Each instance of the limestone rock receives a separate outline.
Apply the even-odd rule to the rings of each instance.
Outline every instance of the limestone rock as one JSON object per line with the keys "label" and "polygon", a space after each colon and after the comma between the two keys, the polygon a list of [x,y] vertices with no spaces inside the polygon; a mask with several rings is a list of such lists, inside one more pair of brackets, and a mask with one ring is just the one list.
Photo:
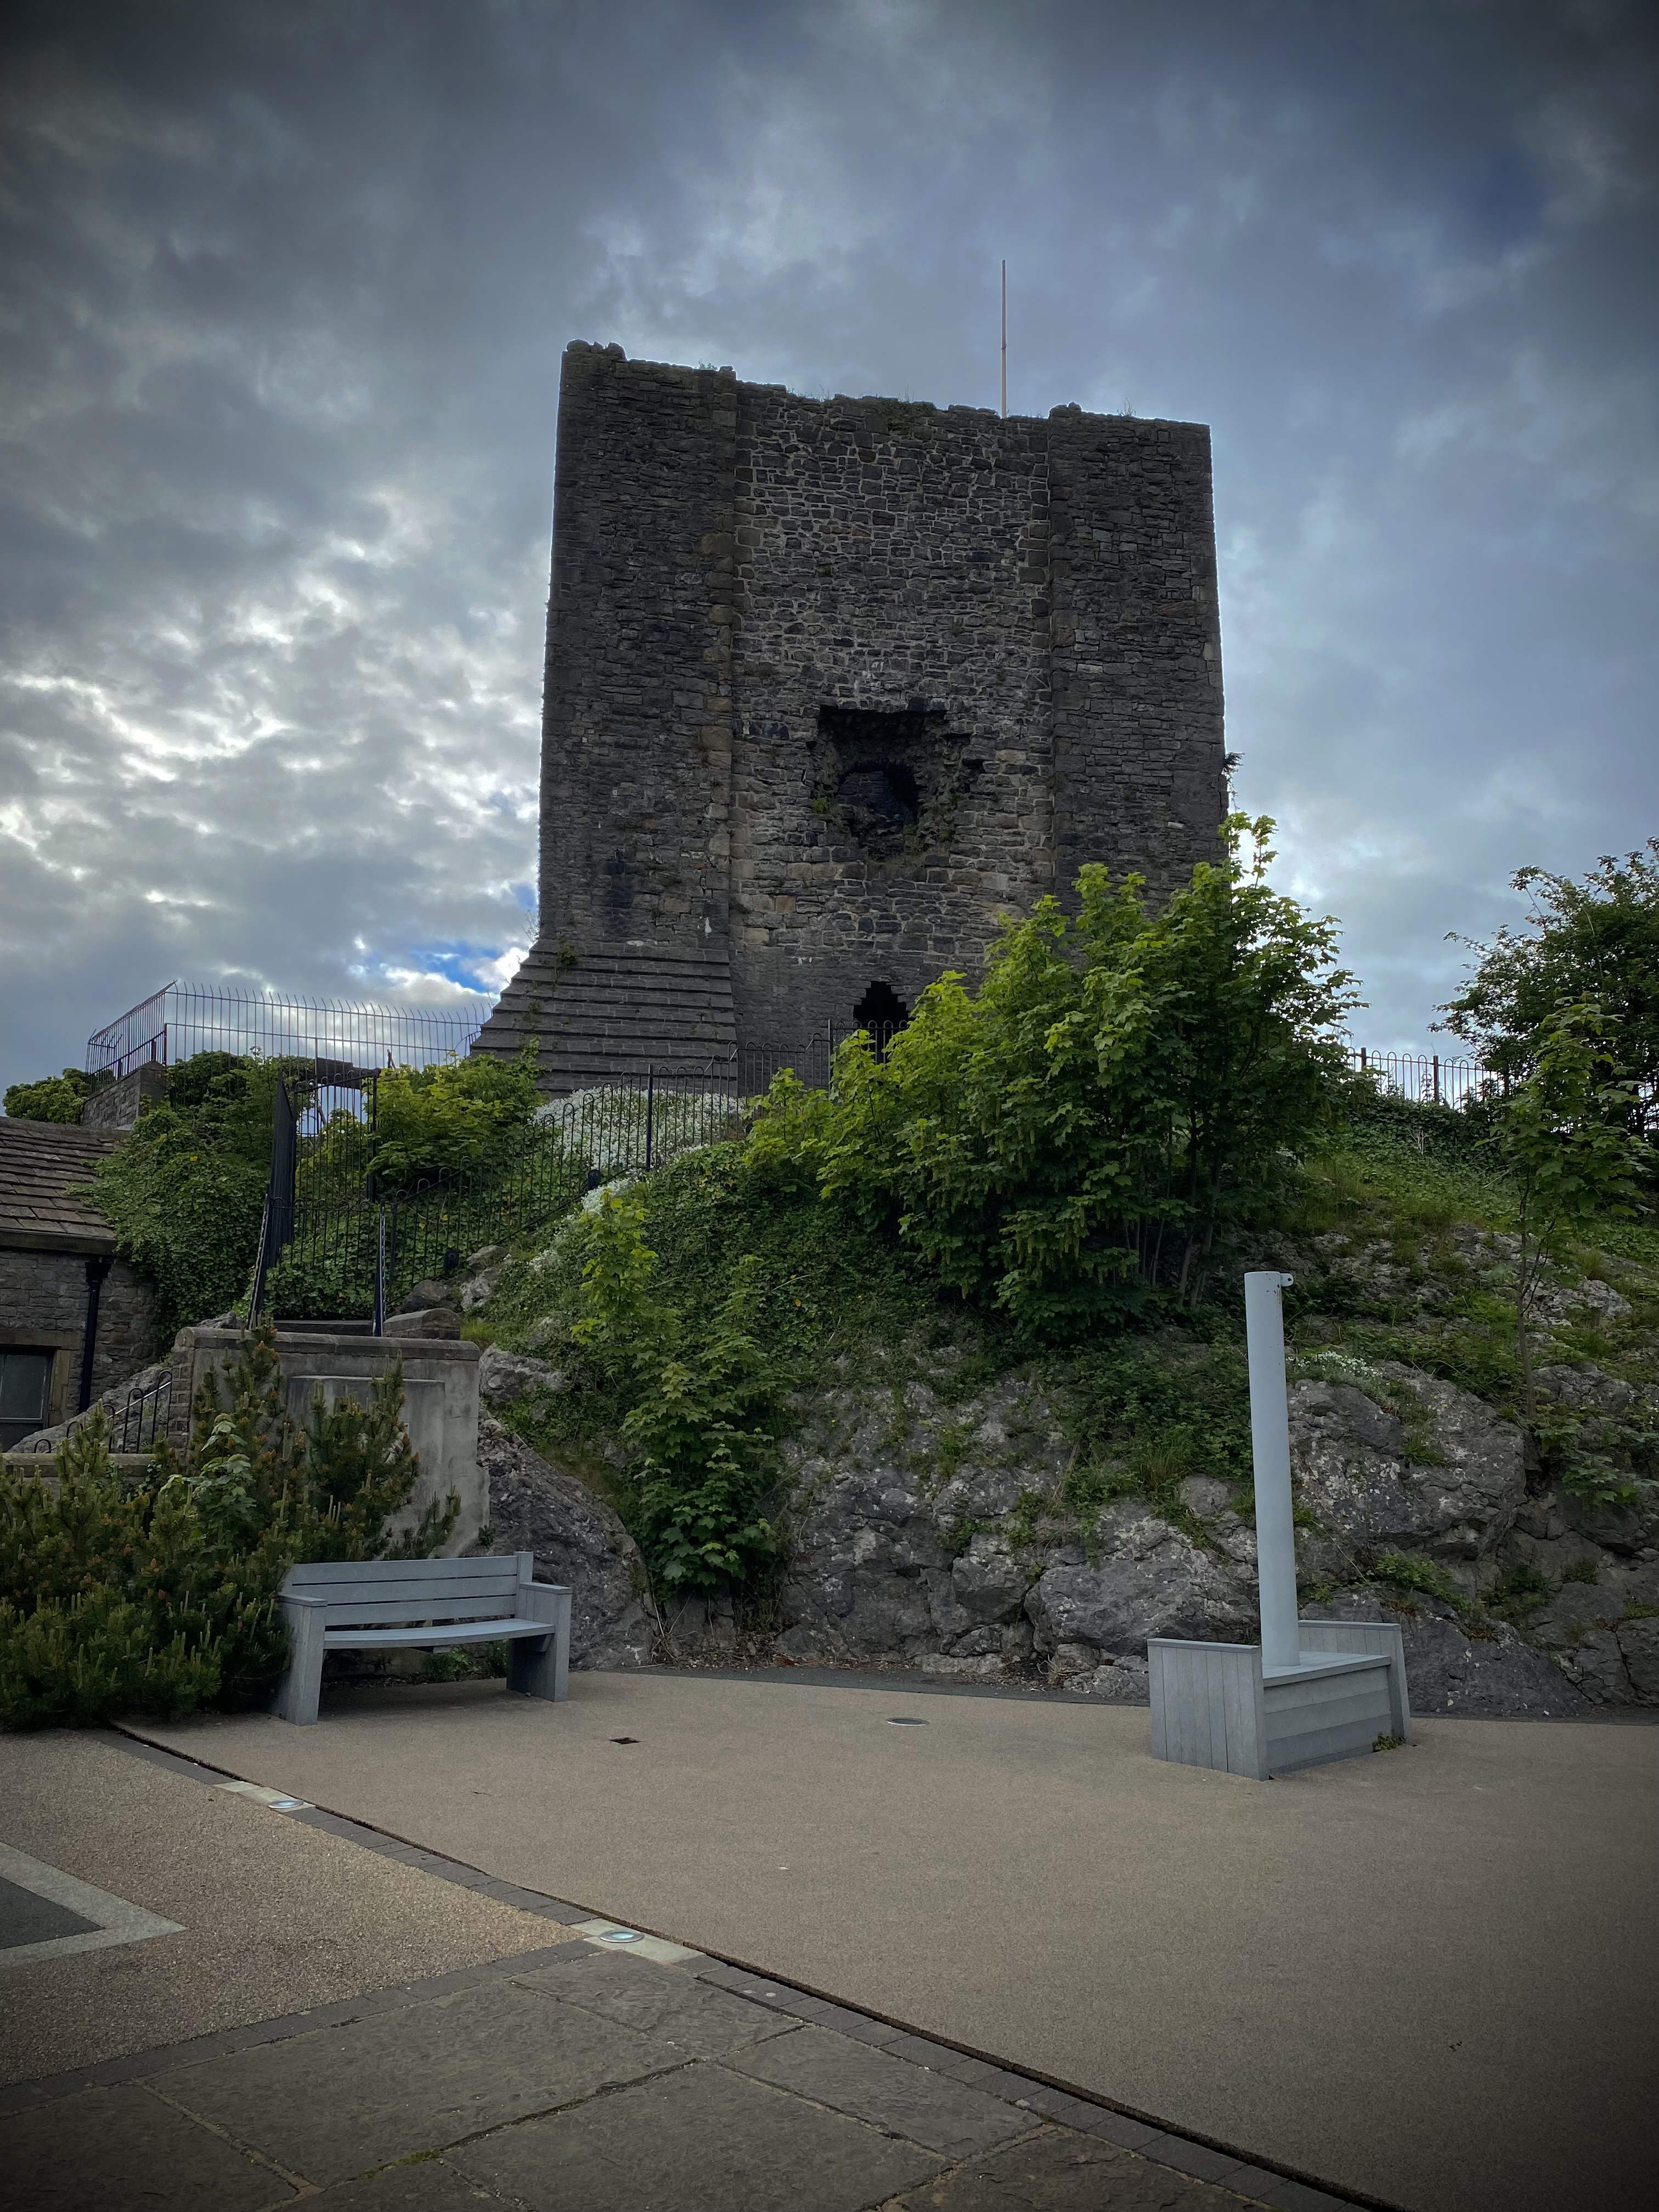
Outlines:
{"label": "limestone rock", "polygon": [[1659,1616],[1623,1620],[1617,1632],[1617,1638],[1635,1699],[1638,1703],[1659,1705]]}
{"label": "limestone rock", "polygon": [[484,1348],[479,1364],[479,1395],[487,1404],[498,1405],[512,1402],[539,1391],[555,1393],[566,1388],[564,1375],[542,1360],[529,1356],[510,1352],[493,1345]]}
{"label": "limestone rock", "polygon": [[970,1680],[999,1680],[1004,1678],[1007,1668],[1000,1656],[988,1654],[976,1656],[934,1654],[924,1654],[918,1662],[920,1671],[925,1675],[946,1679]]}
{"label": "limestone rock", "polygon": [[1621,1619],[1625,1607],[1620,1591],[1595,1583],[1575,1581],[1565,1583],[1552,1600],[1529,1618],[1528,1627],[1533,1640],[1549,1649],[1568,1650],[1591,1630],[1611,1628]]}
{"label": "limestone rock", "polygon": [[1545,1322],[1565,1323],[1588,1313],[1604,1320],[1621,1320],[1628,1316],[1632,1310],[1629,1302],[1609,1284],[1596,1279],[1588,1278],[1575,1286],[1545,1286],[1537,1296],[1534,1310]]}
{"label": "limestone rock", "polygon": [[1625,1705],[1633,1702],[1633,1691],[1620,1638],[1610,1626],[1588,1630],[1569,1646],[1556,1654],[1557,1665],[1593,1705]]}
{"label": "limestone rock", "polygon": [[1083,1695],[1121,1704],[1150,1705],[1149,1669],[1147,1660],[1126,1655],[1091,1672],[1071,1676],[1063,1685],[1068,1694]]}
{"label": "limestone rock", "polygon": [[1413,1712],[1426,1718],[1436,1715],[1545,1717],[1585,1713],[1589,1708],[1587,1698],[1544,1654],[1530,1647],[1506,1624],[1491,1623],[1491,1634],[1468,1634],[1449,1603],[1415,1593],[1410,1601],[1386,1607],[1373,1589],[1338,1592],[1333,1601],[1304,1606],[1305,1618],[1395,1620],[1401,1627],[1409,1694]]}
{"label": "limestone rock", "polygon": [[1444,1564],[1473,1589],[1486,1577],[1526,1493],[1522,1434],[1470,1395],[1407,1368],[1390,1365],[1381,1371],[1417,1400],[1438,1464],[1411,1460],[1405,1422],[1352,1384],[1317,1381],[1297,1382],[1290,1393],[1291,1452],[1299,1498],[1329,1531],[1339,1553],[1328,1565],[1394,1549],[1421,1553]]}
{"label": "limestone rock", "polygon": [[1636,1483],[1634,1501],[1622,1504],[1597,1504],[1568,1496],[1561,1501],[1565,1526],[1605,1551],[1622,1556],[1652,1559],[1659,1553],[1659,1484],[1650,1480]]}
{"label": "limestone rock", "polygon": [[452,1279],[425,1279],[412,1286],[398,1310],[400,1313],[408,1314],[438,1307],[456,1305],[459,1302],[459,1285]]}
{"label": "limestone rock", "polygon": [[1589,1364],[1580,1366],[1551,1363],[1535,1369],[1534,1378],[1539,1389],[1560,1403],[1576,1410],[1616,1416],[1632,1407],[1639,1395],[1635,1387]]}
{"label": "limestone rock", "polygon": [[392,1338],[459,1340],[462,1333],[460,1313],[452,1305],[437,1305],[406,1311],[386,1316],[386,1336]]}
{"label": "limestone rock", "polygon": [[1250,1634],[1258,1621],[1254,1595],[1237,1572],[1161,1520],[1139,1500],[1121,1499],[1102,1511],[1096,1532],[1098,1560],[1091,1564],[1079,1547],[1066,1547],[1054,1559],[1025,1601],[1040,1655],[1070,1643],[1085,1644],[1102,1655],[1143,1654],[1148,1636],[1170,1636],[1225,1640]]}
{"label": "limestone rock", "polygon": [[460,1290],[460,1304],[463,1311],[471,1313],[487,1304],[493,1296],[506,1264],[503,1260],[470,1276]]}
{"label": "limestone rock", "polygon": [[1015,1559],[1005,1537],[984,1531],[975,1534],[966,1553],[957,1559],[951,1571],[952,1597],[969,1620],[977,1624],[998,1624],[1012,1621],[1018,1615],[1035,1578],[1031,1569]]}
{"label": "limestone rock", "polygon": [[497,1554],[528,1550],[535,1553],[537,1578],[568,1585],[572,1590],[572,1665],[604,1669],[641,1666],[650,1662],[653,1643],[653,1624],[642,1598],[647,1579],[638,1549],[611,1508],[575,1478],[559,1470],[487,1414],[479,1419],[478,1461],[487,1477]]}

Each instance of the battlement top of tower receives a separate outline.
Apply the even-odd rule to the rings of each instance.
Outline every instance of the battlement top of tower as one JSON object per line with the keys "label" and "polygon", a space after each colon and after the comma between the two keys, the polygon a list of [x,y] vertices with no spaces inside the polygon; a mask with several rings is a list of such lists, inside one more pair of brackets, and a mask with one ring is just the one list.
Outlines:
{"label": "battlement top of tower", "polygon": [[1003,422],[1026,429],[1048,422],[1122,424],[1133,422],[1144,432],[1191,431],[1206,427],[1176,418],[1141,416],[1126,411],[1091,411],[1074,402],[1055,405],[1044,416],[1012,414],[1002,418],[996,409],[956,403],[940,406],[933,402],[878,394],[835,394],[822,399],[791,392],[787,385],[740,380],[732,367],[670,363],[628,356],[620,343],[576,340],[568,343],[564,358],[595,356],[663,380],[722,380],[743,392],[782,396],[799,407],[837,410],[879,410],[887,431],[920,430],[930,425],[945,428]]}

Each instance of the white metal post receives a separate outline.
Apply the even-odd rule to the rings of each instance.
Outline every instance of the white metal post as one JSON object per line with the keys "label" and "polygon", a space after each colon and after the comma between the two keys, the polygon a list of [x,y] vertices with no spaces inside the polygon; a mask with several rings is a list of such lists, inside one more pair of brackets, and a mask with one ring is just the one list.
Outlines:
{"label": "white metal post", "polygon": [[1265,1669],[1295,1668],[1301,1663],[1283,1331],[1282,1292],[1295,1279],[1276,1271],[1247,1273],[1244,1278],[1255,1505],[1262,1663]]}

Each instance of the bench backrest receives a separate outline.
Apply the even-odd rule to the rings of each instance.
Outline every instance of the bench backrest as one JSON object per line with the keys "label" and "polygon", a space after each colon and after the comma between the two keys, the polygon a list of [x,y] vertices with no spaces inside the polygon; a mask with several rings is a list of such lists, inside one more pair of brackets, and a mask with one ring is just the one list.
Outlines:
{"label": "bench backrest", "polygon": [[523,1552],[508,1557],[307,1563],[295,1565],[284,1579],[283,1595],[300,1595],[323,1604],[329,1626],[397,1626],[428,1620],[459,1621],[506,1618],[514,1613],[519,1586],[533,1579],[533,1554]]}

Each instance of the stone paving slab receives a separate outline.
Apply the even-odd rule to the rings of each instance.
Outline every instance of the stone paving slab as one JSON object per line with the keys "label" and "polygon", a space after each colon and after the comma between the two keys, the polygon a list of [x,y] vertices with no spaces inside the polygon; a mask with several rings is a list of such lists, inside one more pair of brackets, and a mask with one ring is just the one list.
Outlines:
{"label": "stone paving slab", "polygon": [[143,2085],[88,2088],[7,2117],[0,2161],[0,2205],[26,2212],[251,2212],[294,2203],[298,2192],[294,2185],[243,2148],[206,2129]]}
{"label": "stone paving slab", "polygon": [[1030,2130],[1031,2118],[1005,2102],[931,2070],[823,2028],[805,2024],[786,2037],[732,2056],[730,2066],[956,2158]]}
{"label": "stone paving slab", "polygon": [[396,2166],[368,2177],[336,2185],[304,2199],[304,2212],[482,2212],[507,2202],[441,2160]]}
{"label": "stone paving slab", "polygon": [[458,1686],[339,1695],[313,1729],[252,1717],[209,1718],[154,1732],[178,1748],[691,1947],[790,1977],[812,1991],[1279,2167],[1420,2212],[1561,2212],[1577,2191],[1602,2212],[1644,2212],[1653,2191],[1650,2112],[1659,2093],[1659,2019],[1650,2001],[1659,1936],[1659,1729],[1425,1720],[1414,1749],[1258,1784],[1152,1760],[1144,1713],[935,1694],[926,1728],[893,1728],[908,1700],[868,1689],[639,1675],[580,1675],[561,1707]]}
{"label": "stone paving slab", "polygon": [[1021,2142],[972,2159],[933,2185],[900,2198],[887,2212],[1207,2212],[1228,2200],[1163,2166],[1154,2166],[1127,2151],[1052,2126]]}
{"label": "stone paving slab", "polygon": [[458,2170],[544,2212],[859,2212],[939,2170],[944,2161],[914,2142],[894,2140],[869,2125],[702,2061],[676,2073],[561,2115],[491,2136],[449,2154]]}
{"label": "stone paving slab", "polygon": [[253,2048],[154,2079],[155,2089],[186,2111],[316,2184],[335,2181],[576,2100],[684,2061],[678,2049],[586,2011],[548,2002],[509,1984],[411,2005],[340,2028]]}
{"label": "stone paving slab", "polygon": [[669,1972],[632,1954],[611,1954],[566,1960],[516,1978],[514,1986],[579,2007],[600,2017],[666,2042],[689,2057],[715,2057],[768,2039],[793,2033],[793,2023],[777,2012],[740,1998],[693,1975]]}
{"label": "stone paving slab", "polygon": [[45,1731],[34,1735],[0,1735],[0,1843],[105,1894],[105,1905],[88,1911],[168,1931],[99,1948],[100,1936],[70,1936],[70,1954],[0,1961],[0,2084],[95,2066],[112,2058],[342,1999],[549,1946],[561,1932],[541,1917],[431,1876],[416,1864],[364,1850],[357,1840],[217,1788],[222,1776],[195,1768],[190,1780],[137,1757],[114,1735]]}

